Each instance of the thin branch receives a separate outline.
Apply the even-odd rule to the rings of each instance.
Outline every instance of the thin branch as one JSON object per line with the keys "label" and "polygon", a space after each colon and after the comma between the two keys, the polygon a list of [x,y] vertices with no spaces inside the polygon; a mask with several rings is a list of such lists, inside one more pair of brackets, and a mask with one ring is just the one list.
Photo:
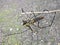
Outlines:
{"label": "thin branch", "polygon": [[[48,11],[36,12],[33,13],[37,14],[35,13],[39,14],[48,13],[60,12],[60,10],[54,10],[50,11]],[[23,14],[32,14],[32,12],[26,12],[24,13],[20,13]]]}

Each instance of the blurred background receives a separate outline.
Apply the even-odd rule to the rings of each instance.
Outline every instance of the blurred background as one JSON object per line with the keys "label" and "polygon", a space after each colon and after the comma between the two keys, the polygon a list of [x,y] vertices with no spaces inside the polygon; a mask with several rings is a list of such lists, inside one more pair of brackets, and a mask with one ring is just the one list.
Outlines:
{"label": "blurred background", "polygon": [[[34,27],[34,25],[31,25],[32,29],[37,32],[39,33],[36,34],[31,32],[31,30],[29,28],[22,25],[23,22],[21,21],[24,20],[34,18],[35,18],[32,13],[32,15],[29,14],[28,16],[27,14],[21,15],[22,11],[22,9],[21,11],[22,7],[25,12],[35,11],[33,12],[38,11],[42,11],[46,9],[50,11],[51,10],[60,10],[60,0],[0,0],[0,45],[60,45],[60,12],[56,12],[56,15],[55,13],[41,14],[35,14],[37,18],[39,16],[44,16],[45,18],[44,19],[40,21],[39,25],[41,26],[45,26],[51,24],[51,20],[52,20],[54,15],[55,15],[55,19],[51,27],[49,27],[41,29],[37,27]],[[37,22],[34,24],[37,25]]]}

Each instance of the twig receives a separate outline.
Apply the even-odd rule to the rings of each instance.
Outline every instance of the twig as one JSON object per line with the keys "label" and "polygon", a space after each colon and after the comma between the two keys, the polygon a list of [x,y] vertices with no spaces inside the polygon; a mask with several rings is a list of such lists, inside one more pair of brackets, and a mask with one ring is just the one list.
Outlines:
{"label": "twig", "polygon": [[[36,14],[45,13],[49,13],[60,12],[60,10],[53,10],[51,11],[47,11],[37,12],[33,12]],[[32,12],[26,12],[24,13],[20,13],[23,14],[32,14]]]}

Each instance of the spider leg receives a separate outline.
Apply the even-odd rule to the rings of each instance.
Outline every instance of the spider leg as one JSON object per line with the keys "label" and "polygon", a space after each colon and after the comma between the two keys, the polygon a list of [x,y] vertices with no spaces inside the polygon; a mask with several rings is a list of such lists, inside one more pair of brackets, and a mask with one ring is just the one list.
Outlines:
{"label": "spider leg", "polygon": [[21,9],[22,13],[25,12],[22,7]]}
{"label": "spider leg", "polygon": [[[33,33],[33,30],[30,25],[26,25],[28,28],[29,26],[29,30],[30,28]],[[22,13],[25,12],[22,7],[21,9]],[[31,18],[28,16],[28,14],[25,13],[25,15],[27,15],[27,17]],[[27,18],[26,17],[26,19],[27,19]]]}
{"label": "spider leg", "polygon": [[55,18],[55,14],[52,20],[50,25],[49,25],[50,27],[53,23]]}
{"label": "spider leg", "polygon": [[[31,11],[33,14],[36,19],[36,16],[34,12],[32,11]],[[39,20],[38,22],[38,28],[39,26]],[[36,28],[37,26],[33,24]]]}
{"label": "spider leg", "polygon": [[[35,19],[36,17],[36,16],[34,12],[35,11],[31,11],[34,16]],[[36,27],[36,25],[34,23],[33,25]],[[33,18],[33,17],[32,16],[32,18]]]}
{"label": "spider leg", "polygon": [[31,11],[35,18],[36,18],[36,16],[34,12],[35,11]]}
{"label": "spider leg", "polygon": [[50,11],[46,9],[45,9],[42,11]]}
{"label": "spider leg", "polygon": [[[50,25],[42,27],[38,27],[41,28],[51,27],[55,19],[55,15],[54,15]],[[56,15],[56,12],[55,13]]]}
{"label": "spider leg", "polygon": [[[21,8],[22,13],[24,13],[25,12],[23,8]],[[25,15],[27,15],[27,17],[31,18],[28,16],[28,14],[25,13]],[[26,17],[26,19],[27,19],[27,18]]]}
{"label": "spider leg", "polygon": [[27,25],[27,27],[29,27],[29,30],[30,28],[33,33],[33,30],[30,25]]}
{"label": "spider leg", "polygon": [[39,20],[38,22],[38,28],[39,26]]}

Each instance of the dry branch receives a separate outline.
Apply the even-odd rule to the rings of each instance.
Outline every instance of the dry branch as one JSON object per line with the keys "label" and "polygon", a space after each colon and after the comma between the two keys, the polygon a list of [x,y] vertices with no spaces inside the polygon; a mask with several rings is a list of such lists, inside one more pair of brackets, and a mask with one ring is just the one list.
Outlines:
{"label": "dry branch", "polygon": [[38,14],[39,13],[40,14],[45,13],[49,13],[60,12],[60,10],[51,10],[53,11],[48,11],[36,12],[30,12],[20,13],[23,14],[32,14],[33,13]]}

